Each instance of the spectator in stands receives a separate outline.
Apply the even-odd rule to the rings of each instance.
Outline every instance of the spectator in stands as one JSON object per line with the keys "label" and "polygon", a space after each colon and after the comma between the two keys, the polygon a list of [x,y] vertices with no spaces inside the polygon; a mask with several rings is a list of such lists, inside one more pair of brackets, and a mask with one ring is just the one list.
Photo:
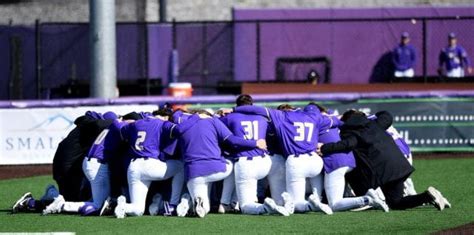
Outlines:
{"label": "spectator in stands", "polygon": [[466,50],[462,47],[457,44],[457,38],[454,32],[448,35],[448,46],[442,49],[439,56],[439,67],[438,72],[440,75],[444,75],[448,77],[457,78],[464,77],[464,69],[467,68],[468,75],[472,73],[472,69],[469,58],[468,58]]}
{"label": "spectator in stands", "polygon": [[394,77],[414,77],[414,67],[416,60],[416,52],[414,47],[410,43],[409,45],[410,39],[409,35],[406,31],[401,34],[401,39],[400,43],[394,50],[392,54],[392,60],[395,68]]}

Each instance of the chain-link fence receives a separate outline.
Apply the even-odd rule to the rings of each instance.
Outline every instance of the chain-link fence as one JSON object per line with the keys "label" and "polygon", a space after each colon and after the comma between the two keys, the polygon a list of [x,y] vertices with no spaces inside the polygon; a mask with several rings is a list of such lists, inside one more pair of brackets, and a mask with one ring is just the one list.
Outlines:
{"label": "chain-link fence", "polygon": [[[177,81],[193,83],[195,94],[213,94],[228,91],[235,83],[278,81],[305,82],[311,72],[319,77],[320,82],[325,81],[336,84],[360,84],[378,82],[392,82],[394,70],[391,51],[399,44],[401,32],[407,32],[416,51],[416,61],[414,65],[415,82],[430,82],[438,77],[438,59],[441,49],[447,46],[447,34],[455,33],[459,43],[466,51],[470,59],[474,53],[474,17],[432,17],[428,18],[400,18],[284,20],[253,20],[210,22],[130,23],[117,23],[117,76],[121,95],[162,95],[165,87],[177,77]],[[88,97],[90,73],[88,23],[39,23],[34,27],[22,27],[0,26],[0,49],[4,52],[0,57],[0,99],[44,99],[64,97]],[[171,72],[176,66],[180,69],[178,75]],[[173,51],[177,53],[177,58],[173,57]]]}

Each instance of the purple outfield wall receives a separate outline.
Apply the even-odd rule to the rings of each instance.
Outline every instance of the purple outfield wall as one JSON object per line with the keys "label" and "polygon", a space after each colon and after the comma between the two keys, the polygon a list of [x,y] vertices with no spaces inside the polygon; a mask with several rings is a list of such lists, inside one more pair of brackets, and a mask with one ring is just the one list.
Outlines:
{"label": "purple outfield wall", "polygon": [[[291,56],[328,56],[332,61],[332,83],[341,84],[363,83],[383,81],[386,73],[386,69],[390,62],[390,58],[388,54],[398,43],[401,32],[406,31],[410,33],[412,40],[412,44],[416,47],[418,55],[418,62],[415,69],[416,75],[422,75],[422,22],[408,20],[406,21],[395,21],[377,22],[373,21],[355,22],[342,21],[334,22],[301,22],[293,23],[265,22],[260,24],[260,41],[261,49],[260,76],[262,80],[275,80],[275,62],[278,57]],[[474,6],[449,8],[443,7],[342,9],[234,9],[233,16],[234,20],[325,19],[349,19],[380,18],[427,17],[474,16]],[[427,67],[428,75],[436,75],[437,60],[440,49],[446,45],[447,34],[452,31],[458,34],[459,42],[467,51],[469,55],[474,55],[474,20],[432,20],[427,22]],[[256,28],[254,24],[238,23],[235,27],[235,80],[240,81],[254,81],[257,75],[256,58]]]}

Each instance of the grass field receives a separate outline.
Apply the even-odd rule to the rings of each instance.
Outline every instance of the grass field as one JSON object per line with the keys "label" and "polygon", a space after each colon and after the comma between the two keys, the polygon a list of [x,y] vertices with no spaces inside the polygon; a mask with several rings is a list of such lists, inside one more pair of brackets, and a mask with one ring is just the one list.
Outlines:
{"label": "grass field", "polygon": [[0,232],[34,232],[68,231],[83,234],[139,234],[174,233],[185,234],[224,233],[251,234],[258,233],[262,234],[283,233],[309,233],[313,234],[330,233],[365,233],[380,234],[384,233],[397,234],[424,234],[465,224],[474,221],[474,188],[472,184],[474,173],[474,159],[441,159],[439,160],[415,160],[415,166],[417,170],[413,176],[416,188],[420,191],[430,185],[437,187],[453,203],[453,208],[440,212],[432,207],[426,207],[403,211],[393,211],[386,213],[379,211],[349,212],[340,212],[330,216],[325,216],[319,213],[313,213],[301,215],[293,215],[289,217],[266,216],[228,215],[216,215],[212,214],[203,219],[194,218],[158,217],[145,216],[138,218],[128,217],[122,220],[109,217],[83,217],[76,215],[57,215],[41,216],[37,214],[10,214],[11,204],[26,191],[30,191],[35,195],[41,196],[45,185],[52,182],[52,178],[47,176],[0,181]]}

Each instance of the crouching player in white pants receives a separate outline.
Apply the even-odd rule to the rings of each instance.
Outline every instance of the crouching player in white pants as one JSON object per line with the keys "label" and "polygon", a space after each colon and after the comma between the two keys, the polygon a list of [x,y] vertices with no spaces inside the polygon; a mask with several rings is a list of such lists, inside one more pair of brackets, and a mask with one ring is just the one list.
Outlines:
{"label": "crouching player in white pants", "polygon": [[[384,207],[383,200],[371,189],[365,196],[355,197],[348,197],[344,198],[344,192],[346,187],[345,174],[351,171],[356,167],[356,162],[352,152],[347,153],[336,153],[323,155],[324,168],[325,172],[324,179],[324,188],[329,205],[333,211],[344,211],[367,206],[372,206],[379,207],[379,204]],[[323,144],[337,142],[341,139],[339,135],[339,128],[334,128],[325,130],[319,134],[319,142]],[[304,109],[305,112],[313,112],[316,108],[323,114],[328,114],[329,111],[325,108],[314,103],[309,103]],[[318,192],[320,197],[321,197],[322,192]]]}
{"label": "crouching player in white pants", "polygon": [[[97,137],[87,155],[83,160],[82,167],[84,174],[91,184],[92,197],[93,201],[91,202],[67,202],[62,195],[57,196],[52,203],[43,210],[43,215],[54,213],[68,212],[73,213],[79,212],[83,215],[94,215],[98,213],[102,205],[110,194],[110,184],[109,171],[107,162],[113,157],[104,150],[105,148],[112,149],[117,147],[112,143],[118,143],[120,140],[120,135],[115,132],[110,132],[110,128],[114,125],[119,126],[123,125],[114,112],[108,112],[103,115],[105,119],[113,119],[114,121],[109,128],[103,130]],[[108,146],[104,146],[106,142]]]}
{"label": "crouching player in white pants", "polygon": [[[321,203],[320,199],[317,192],[322,190],[322,175],[320,175],[323,165],[322,159],[315,153],[318,141],[318,133],[323,130],[339,125],[340,121],[336,118],[330,118],[322,115],[318,112],[311,113],[295,110],[290,106],[282,106],[278,108],[282,110],[274,110],[256,106],[240,106],[235,108],[235,112],[260,115],[268,118],[271,122],[275,130],[284,155],[287,156],[286,165],[286,185],[287,191],[294,201],[295,207],[295,212],[322,211],[328,214],[333,214],[328,205]],[[313,190],[313,194],[308,198],[309,202],[305,199],[306,185],[306,177],[310,180]]]}
{"label": "crouching player in white pants", "polygon": [[[253,148],[258,147],[263,149],[267,148],[264,140],[246,140],[232,135],[229,129],[217,118],[213,118],[204,114],[200,114],[202,118],[198,115],[194,115],[182,123],[176,126],[177,131],[178,145],[180,146],[185,164],[185,173],[188,179],[187,183],[187,187],[194,203],[194,210],[198,217],[203,217],[210,212],[210,205],[208,192],[210,183],[221,180],[230,175],[232,168],[230,161],[224,159],[221,155],[219,144],[226,144],[233,147],[240,147]],[[178,205],[177,212],[179,216],[184,216],[188,213],[189,206],[186,201]]]}
{"label": "crouching player in white pants", "polygon": [[[255,215],[277,213],[286,216],[290,214],[284,207],[278,206],[272,198],[266,198],[263,204],[258,203],[257,194],[257,181],[265,177],[269,176],[272,164],[272,160],[263,149],[256,148],[243,148],[239,149],[232,154],[237,160],[234,169],[236,189],[240,207],[242,214],[251,214]],[[249,140],[265,139],[267,130],[268,123],[264,117],[257,115],[247,115],[239,113],[231,113],[220,119],[231,130],[234,135]],[[237,106],[249,105],[253,104],[252,98],[248,95],[240,95],[235,102]]]}
{"label": "crouching player in white pants", "polygon": [[162,126],[168,118],[167,114],[159,113],[156,116],[143,119],[127,125],[122,128],[121,133],[124,139],[128,141],[129,145],[128,154],[131,160],[127,173],[130,197],[130,203],[126,203],[126,197],[120,196],[117,200],[117,205],[114,212],[117,218],[123,218],[127,215],[132,216],[140,216],[144,214],[146,199],[149,187],[152,181],[166,180],[173,177],[172,184],[170,205],[178,205],[184,181],[183,168],[183,163],[178,160],[167,160],[165,156],[160,150],[165,146],[160,146],[163,135],[169,135]]}

